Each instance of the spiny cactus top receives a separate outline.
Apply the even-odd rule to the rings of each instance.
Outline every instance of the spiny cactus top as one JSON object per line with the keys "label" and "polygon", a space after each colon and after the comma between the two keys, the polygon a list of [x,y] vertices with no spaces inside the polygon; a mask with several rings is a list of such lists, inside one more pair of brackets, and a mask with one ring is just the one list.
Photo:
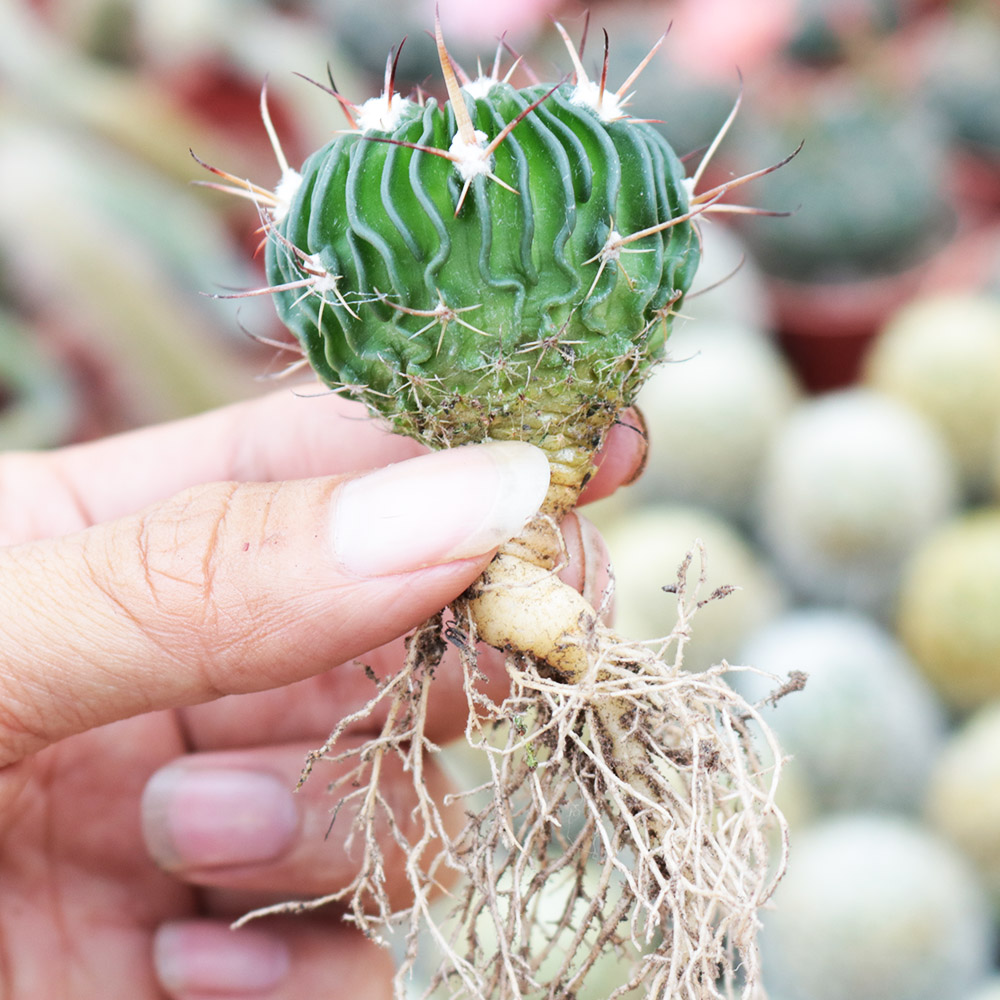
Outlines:
{"label": "spiny cactus top", "polygon": [[731,184],[696,197],[677,156],[659,131],[624,112],[628,89],[645,62],[616,93],[588,76],[561,26],[576,71],[571,82],[515,88],[495,70],[460,87],[437,26],[438,51],[450,99],[413,101],[393,92],[391,65],[384,94],[355,107],[338,96],[353,125],[308,159],[300,172],[287,168],[275,193],[252,191],[265,208],[268,276],[279,312],[323,382],[358,397],[402,432],[438,447],[498,437],[519,437],[547,447],[556,425],[591,452],[614,417],[634,396],[653,361],[661,356],[672,316],[690,287],[700,256],[693,216],[712,207]]}

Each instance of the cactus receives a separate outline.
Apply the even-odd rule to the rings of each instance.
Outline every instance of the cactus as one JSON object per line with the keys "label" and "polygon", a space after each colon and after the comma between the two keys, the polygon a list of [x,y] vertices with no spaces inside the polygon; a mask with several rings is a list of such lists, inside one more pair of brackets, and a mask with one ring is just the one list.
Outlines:
{"label": "cactus", "polygon": [[[362,714],[388,702],[388,719],[379,739],[357,750],[338,743],[352,715],[308,759],[302,780],[329,758],[354,763],[339,789],[358,810],[352,829],[364,837],[364,857],[353,885],[322,900],[281,905],[283,912],[337,900],[365,932],[379,937],[402,919],[410,928],[397,988],[402,997],[423,926],[443,954],[429,986],[470,998],[579,995],[598,956],[611,952],[635,957],[614,997],[642,984],[650,996],[757,996],[756,910],[774,887],[767,830],[784,824],[773,804],[774,773],[761,766],[745,723],[758,714],[724,683],[721,669],[689,676],[647,644],[629,643],[606,627],[596,609],[554,575],[564,555],[558,524],[594,470],[594,454],[659,357],[699,261],[698,215],[736,209],[720,201],[742,178],[696,193],[710,150],[692,178],[652,125],[627,113],[628,90],[663,40],[616,91],[607,86],[607,51],[600,79],[590,79],[566,31],[559,27],[573,63],[572,80],[514,88],[498,54],[491,72],[461,83],[437,23],[435,37],[449,100],[410,100],[394,92],[394,58],[389,58],[383,95],[355,106],[333,90],[351,126],[297,170],[287,165],[268,123],[283,172],[277,189],[267,191],[217,171],[235,192],[258,202],[264,221],[269,292],[307,362],[330,388],[357,398],[400,431],[436,448],[494,439],[526,439],[550,459],[551,485],[543,507],[521,536],[502,547],[479,581],[448,610],[411,637],[404,671],[382,685]],[[470,699],[469,740],[488,754],[493,796],[454,838],[422,786],[423,716],[446,639],[460,648]],[[413,771],[423,818],[423,838],[407,842],[415,903],[394,915],[380,880],[381,856],[374,828],[387,807],[377,796],[380,763],[386,753],[400,753]],[[507,652],[512,693],[498,706],[477,686],[476,640]],[[426,903],[441,866],[459,867],[469,887],[439,922]],[[559,917],[542,927],[533,919],[542,885],[579,875]],[[682,608],[677,634],[655,645],[679,649],[698,599],[686,590],[686,564],[673,587]],[[602,857],[598,893],[584,891],[581,873],[595,851]],[[479,933],[484,918],[496,926],[491,937]],[[552,948],[564,959],[542,966]]]}
{"label": "cactus", "polygon": [[954,212],[945,190],[945,147],[938,121],[906,104],[901,96],[834,81],[795,100],[742,132],[739,158],[751,162],[788,142],[791,136],[806,136],[803,154],[782,179],[781,199],[801,208],[782,226],[746,227],[745,235],[752,254],[767,274],[789,283],[836,285],[903,273],[928,261],[954,229]]}
{"label": "cactus", "polygon": [[401,431],[436,447],[523,435],[526,421],[535,428],[527,438],[550,452],[566,447],[559,434],[572,435],[570,463],[578,479],[585,474],[593,445],[632,396],[662,346],[672,310],[689,286],[698,258],[683,170],[672,149],[650,126],[627,121],[610,89],[592,96],[604,105],[596,115],[579,88],[515,88],[495,75],[473,81],[468,107],[442,47],[442,63],[452,97],[448,105],[418,104],[388,92],[351,115],[355,130],[340,136],[306,162],[295,196],[275,224],[268,245],[268,272],[279,313],[301,343],[313,368],[331,387],[346,387]]}

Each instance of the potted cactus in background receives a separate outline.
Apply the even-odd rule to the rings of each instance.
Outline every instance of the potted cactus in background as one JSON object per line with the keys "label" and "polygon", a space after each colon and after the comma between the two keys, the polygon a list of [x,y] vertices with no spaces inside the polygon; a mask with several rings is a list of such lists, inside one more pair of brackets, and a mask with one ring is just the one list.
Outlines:
{"label": "potted cactus in background", "polygon": [[810,389],[826,389],[846,385],[856,378],[863,353],[885,319],[920,287],[927,266],[954,231],[954,211],[945,192],[946,147],[937,121],[906,107],[895,94],[834,75],[741,132],[741,163],[782,145],[790,135],[805,137],[802,153],[783,175],[780,193],[763,181],[757,196],[780,201],[793,215],[779,224],[749,223],[742,229],[756,261],[769,276],[782,343]]}
{"label": "potted cactus in background", "polygon": [[[772,794],[781,755],[772,746],[766,766],[746,724],[758,711],[735,694],[718,669],[686,674],[672,654],[700,601],[690,562],[663,570],[682,607],[676,634],[650,644],[626,640],[603,625],[601,614],[555,576],[563,554],[558,524],[592,473],[595,451],[658,360],[699,261],[698,216],[727,209],[723,199],[743,178],[701,191],[702,167],[690,178],[663,136],[627,112],[627,96],[660,42],[614,90],[605,66],[593,79],[561,26],[573,71],[568,81],[515,87],[501,47],[490,71],[462,80],[437,25],[436,44],[448,100],[406,98],[396,92],[390,58],[383,93],[356,106],[335,92],[349,126],[296,170],[285,160],[268,121],[283,174],[271,191],[213,169],[235,193],[257,202],[264,221],[269,291],[307,362],[330,388],[362,400],[375,415],[434,449],[490,440],[532,442],[549,458],[551,487],[539,513],[462,598],[412,636],[403,672],[380,681],[368,707],[344,721],[306,763],[303,779],[332,759],[348,770],[333,791],[356,811],[351,833],[365,845],[355,882],[327,899],[291,902],[248,915],[305,910],[335,900],[369,936],[408,927],[396,992],[403,997],[422,931],[429,930],[441,955],[429,987],[462,997],[569,996],[583,992],[594,964],[605,954],[633,955],[612,997],[642,985],[652,996],[760,997],[755,917],[783,866],[783,824]],[[422,784],[423,718],[446,640],[460,648],[470,700],[469,738],[489,760],[491,795],[456,837]],[[385,754],[399,755],[413,775],[422,818],[420,838],[406,843],[414,903],[395,914],[383,886],[377,828],[389,807],[377,792]],[[477,684],[476,641],[507,652],[512,692],[499,704]],[[436,923],[426,902],[444,867],[466,876],[450,915]],[[341,745],[345,727],[374,712],[385,718],[380,736],[361,746]],[[568,880],[566,899],[550,920],[535,920],[545,886]],[[407,825],[389,816],[398,838]]]}
{"label": "potted cactus in background", "polygon": [[850,58],[858,48],[876,43],[898,29],[909,13],[913,3],[894,0],[795,0],[794,31],[786,47],[786,54],[798,63],[816,67],[834,65]]}
{"label": "potted cactus in background", "polygon": [[968,205],[979,212],[994,215],[1000,207],[1000,105],[997,100],[1000,89],[1000,13],[994,4],[975,3],[959,8],[949,16],[931,20],[921,34],[916,51],[920,93],[927,106],[944,121],[951,141],[951,170],[955,187]]}

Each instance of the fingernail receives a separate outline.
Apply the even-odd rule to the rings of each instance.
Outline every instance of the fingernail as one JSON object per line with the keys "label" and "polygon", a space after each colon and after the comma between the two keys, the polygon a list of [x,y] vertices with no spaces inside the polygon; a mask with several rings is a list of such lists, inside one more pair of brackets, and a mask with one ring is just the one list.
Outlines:
{"label": "fingernail", "polygon": [[623,481],[622,486],[632,485],[641,477],[648,463],[649,457],[648,441],[649,437],[648,423],[641,409],[637,406],[633,406],[620,415],[619,423],[629,430],[630,434],[637,435],[643,444],[639,461],[632,471],[628,478]]}
{"label": "fingernail", "polygon": [[540,507],[549,483],[549,463],[541,450],[521,442],[494,442],[444,450],[392,465],[345,483],[334,493],[332,540],[335,556],[345,571],[361,577],[379,577],[484,554],[519,533]]}
{"label": "fingernail", "polygon": [[269,933],[251,928],[235,930],[209,921],[185,921],[162,925],[154,936],[153,955],[154,967],[161,985],[171,996],[204,995],[223,998],[270,992],[287,976],[290,966],[290,957],[285,943]]}
{"label": "fingernail", "polygon": [[231,769],[199,769],[176,765],[162,768],[147,783],[142,800],[143,832],[151,855],[161,867],[173,871],[210,867],[235,866],[270,861],[282,855],[293,843],[298,831],[299,817],[291,791],[282,781],[270,774]]}

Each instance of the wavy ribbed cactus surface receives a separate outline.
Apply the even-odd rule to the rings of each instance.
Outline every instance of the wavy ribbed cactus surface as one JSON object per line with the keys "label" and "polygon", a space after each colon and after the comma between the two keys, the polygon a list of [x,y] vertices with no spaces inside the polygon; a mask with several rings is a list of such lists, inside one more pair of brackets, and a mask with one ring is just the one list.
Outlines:
{"label": "wavy ribbed cactus surface", "polygon": [[389,93],[360,107],[356,128],[340,135],[306,161],[296,193],[271,228],[266,265],[280,315],[299,340],[319,377],[333,387],[345,387],[404,432],[436,446],[500,437],[537,438],[552,416],[580,428],[581,438],[606,426],[637,390],[652,361],[661,356],[671,315],[691,283],[699,255],[681,163],[655,128],[624,115],[614,95],[577,85],[515,87],[491,76],[468,84],[442,105],[431,98],[419,104]]}

